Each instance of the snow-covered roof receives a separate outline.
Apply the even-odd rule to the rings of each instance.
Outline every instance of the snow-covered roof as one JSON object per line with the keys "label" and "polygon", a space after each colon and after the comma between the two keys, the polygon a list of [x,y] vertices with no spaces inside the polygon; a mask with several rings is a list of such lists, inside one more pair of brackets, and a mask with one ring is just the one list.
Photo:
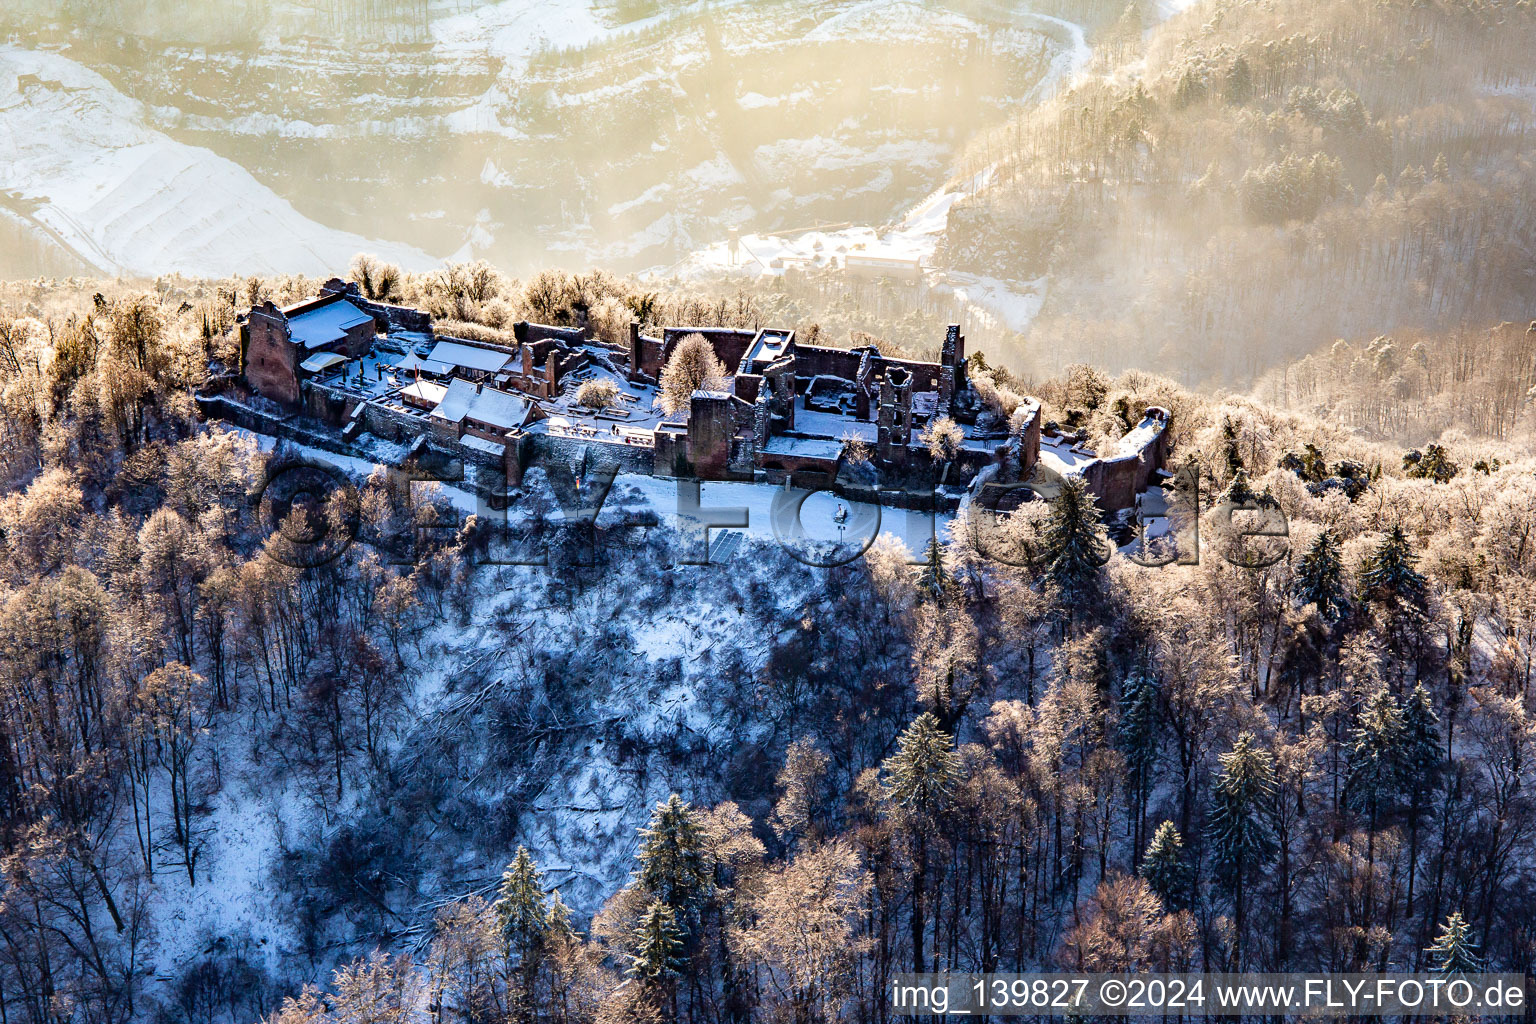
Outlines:
{"label": "snow-covered roof", "polygon": [[363,312],[347,301],[336,301],[306,312],[288,317],[288,326],[291,339],[309,349],[313,349],[342,340],[348,330],[373,320],[372,316]]}
{"label": "snow-covered roof", "polygon": [[397,371],[408,373],[418,369],[424,372],[436,375],[447,374],[452,368],[449,364],[425,359],[414,352],[410,352],[393,365]]}
{"label": "snow-covered roof", "polygon": [[339,364],[347,362],[347,357],[339,353],[318,353],[305,359],[300,365],[301,370],[311,373],[317,373],[323,371]]}
{"label": "snow-covered roof", "polygon": [[447,391],[447,387],[432,381],[423,380],[417,381],[402,389],[402,397],[408,399],[416,399],[419,404],[428,405],[436,405],[442,401]]}
{"label": "snow-covered roof", "polygon": [[458,423],[467,419],[504,430],[511,430],[523,425],[529,410],[529,402],[520,396],[489,388],[477,391],[475,384],[456,378],[449,384],[441,401],[431,414],[433,418]]}
{"label": "snow-covered roof", "polygon": [[507,353],[451,341],[441,341],[436,344],[427,357],[428,360],[479,372],[495,372],[500,370],[511,361],[511,356]]}

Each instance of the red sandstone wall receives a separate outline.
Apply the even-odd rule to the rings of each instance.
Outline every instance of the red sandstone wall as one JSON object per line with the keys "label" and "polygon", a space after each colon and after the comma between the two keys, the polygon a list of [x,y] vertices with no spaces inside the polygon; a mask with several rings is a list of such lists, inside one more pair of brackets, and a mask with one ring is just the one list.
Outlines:
{"label": "red sandstone wall", "polygon": [[724,365],[727,373],[734,374],[756,335],[755,331],[729,329],[665,328],[661,355],[654,376],[659,374],[677,343],[690,334],[699,333],[709,340],[717,356]]}
{"label": "red sandstone wall", "polygon": [[297,348],[288,340],[285,328],[279,322],[254,311],[249,320],[249,343],[246,361],[246,378],[253,388],[265,397],[291,405],[297,405],[300,399],[297,375]]}

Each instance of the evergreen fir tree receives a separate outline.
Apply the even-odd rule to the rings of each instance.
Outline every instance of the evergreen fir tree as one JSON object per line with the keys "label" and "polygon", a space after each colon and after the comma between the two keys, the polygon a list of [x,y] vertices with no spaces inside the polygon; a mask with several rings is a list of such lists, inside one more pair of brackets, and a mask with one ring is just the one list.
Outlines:
{"label": "evergreen fir tree", "polygon": [[498,891],[498,898],[493,905],[508,954],[525,962],[535,958],[548,924],[549,908],[542,884],[542,876],[525,847],[519,846],[513,859],[504,873]]}
{"label": "evergreen fir tree", "polygon": [[1419,824],[1423,808],[1438,782],[1442,761],[1438,727],[1439,719],[1434,709],[1432,697],[1420,681],[1406,699],[1403,711],[1403,770],[1408,807],[1409,843],[1407,904],[1409,913],[1413,912],[1418,856]]}
{"label": "evergreen fir tree", "polygon": [[1217,873],[1232,887],[1236,932],[1234,958],[1241,967],[1246,905],[1247,878],[1271,856],[1274,846],[1268,806],[1275,783],[1274,757],[1261,746],[1252,734],[1242,733],[1231,751],[1219,757],[1220,769],[1213,787],[1208,829]]}
{"label": "evergreen fir tree", "polygon": [[683,956],[684,943],[683,934],[672,908],[657,898],[646,909],[635,932],[635,947],[628,973],[652,985],[658,985],[680,974],[685,964]]}
{"label": "evergreen fir tree", "polygon": [[1070,607],[1091,601],[1099,592],[1102,580],[1101,569],[1108,559],[1107,541],[1104,536],[1099,512],[1085,482],[1076,476],[1063,480],[1060,492],[1052,502],[1044,530],[1045,578],[1058,588],[1063,602]]}
{"label": "evergreen fir tree", "polygon": [[1403,456],[1402,465],[1407,475],[1412,478],[1429,479],[1437,483],[1447,483],[1460,473],[1460,467],[1450,459],[1448,454],[1442,446],[1433,444],[1428,446],[1424,452],[1413,450]]}
{"label": "evergreen fir tree", "polygon": [[898,741],[898,750],[883,764],[887,795],[894,803],[912,807],[925,814],[932,814],[947,804],[960,778],[961,763],[951,735],[943,730],[937,718],[931,712],[923,712],[903,733]]}
{"label": "evergreen fir tree", "polygon": [[1292,591],[1301,604],[1314,604],[1325,621],[1335,621],[1342,616],[1347,606],[1347,599],[1342,561],[1338,544],[1330,532],[1324,529],[1317,537],[1298,563]]}
{"label": "evergreen fir tree", "polygon": [[881,766],[886,796],[892,804],[910,811],[898,819],[908,831],[913,847],[912,898],[909,918],[914,972],[924,970],[923,952],[926,917],[925,905],[928,871],[929,836],[935,827],[934,817],[948,805],[961,778],[961,760],[954,747],[953,737],[945,731],[932,713],[924,712],[904,732],[898,741],[898,750]]}
{"label": "evergreen fir tree", "polygon": [[951,579],[944,561],[943,549],[935,536],[928,544],[923,565],[919,571],[918,586],[923,593],[936,598],[942,596]]}
{"label": "evergreen fir tree", "polygon": [[1368,697],[1358,716],[1348,757],[1348,779],[1346,785],[1346,797],[1352,805],[1367,811],[1373,832],[1381,808],[1390,804],[1398,793],[1402,782],[1406,739],[1402,712],[1389,689],[1384,686]]}
{"label": "evergreen fir tree", "polygon": [[685,940],[692,934],[712,884],[711,874],[704,851],[704,836],[694,811],[674,793],[667,801],[656,806],[649,826],[640,830],[642,842],[637,856],[641,865],[635,877],[640,887],[672,912],[674,923]]}
{"label": "evergreen fir tree", "polygon": [[1210,824],[1210,837],[1218,869],[1229,876],[1241,867],[1252,867],[1267,857],[1272,849],[1272,839],[1265,809],[1275,781],[1272,755],[1260,745],[1253,735],[1245,732],[1239,738],[1231,751],[1218,757],[1220,768],[1213,788]]}
{"label": "evergreen fir tree", "polygon": [[1157,829],[1145,852],[1140,871],[1142,877],[1169,909],[1177,908],[1185,902],[1189,877],[1188,868],[1184,861],[1184,847],[1182,838],[1172,822],[1165,820]]}
{"label": "evergreen fir tree", "polygon": [[1451,914],[1441,927],[1440,933],[1427,951],[1431,955],[1434,972],[1450,974],[1478,973],[1481,969],[1481,962],[1476,953],[1476,947],[1471,938],[1471,928],[1458,910]]}
{"label": "evergreen fir tree", "polygon": [[1427,585],[1424,576],[1416,571],[1417,556],[1413,554],[1405,533],[1400,525],[1395,526],[1367,560],[1360,573],[1360,589],[1373,601],[1394,603],[1399,606],[1421,609],[1425,606]]}
{"label": "evergreen fir tree", "polygon": [[1156,736],[1158,705],[1158,685],[1156,677],[1141,665],[1124,680],[1120,705],[1119,746],[1125,760],[1128,786],[1134,813],[1133,849],[1140,849],[1143,832],[1146,806],[1150,795],[1157,752]]}
{"label": "evergreen fir tree", "polygon": [[549,900],[549,910],[546,918],[545,939],[546,944],[554,943],[561,944],[575,941],[577,934],[571,924],[572,911],[564,901],[560,892],[557,888],[551,892]]}
{"label": "evergreen fir tree", "polygon": [[1439,718],[1434,708],[1433,699],[1421,680],[1408,696],[1402,712],[1404,773],[1412,790],[1421,791],[1430,787],[1439,771],[1441,763],[1441,751],[1438,730]]}
{"label": "evergreen fir tree", "polygon": [[549,921],[549,908],[542,886],[542,876],[525,847],[519,846],[513,860],[504,873],[493,908],[498,920],[507,958],[514,966],[520,984],[511,993],[514,1003],[511,1016],[517,1020],[532,1020],[537,999],[537,980],[543,956]]}

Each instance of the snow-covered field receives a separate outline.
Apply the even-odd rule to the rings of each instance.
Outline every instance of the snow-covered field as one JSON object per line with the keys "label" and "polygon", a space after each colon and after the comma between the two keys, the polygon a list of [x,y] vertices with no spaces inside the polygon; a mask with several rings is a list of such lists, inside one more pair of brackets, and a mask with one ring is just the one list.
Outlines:
{"label": "snow-covered field", "polygon": [[149,127],[145,105],[123,95],[99,74],[57,54],[0,45],[0,194],[8,195],[8,205],[86,263],[102,273],[150,276],[173,272],[205,276],[302,273],[322,276],[343,269],[357,252],[371,252],[415,269],[428,269],[437,261],[414,247],[370,239],[323,225],[305,216],[237,164],[206,149],[182,144]]}

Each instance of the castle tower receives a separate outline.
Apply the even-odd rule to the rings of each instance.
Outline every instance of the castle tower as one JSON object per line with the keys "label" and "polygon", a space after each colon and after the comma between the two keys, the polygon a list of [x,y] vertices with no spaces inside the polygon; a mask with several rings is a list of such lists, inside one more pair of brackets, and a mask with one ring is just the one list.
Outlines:
{"label": "castle tower", "polygon": [[965,389],[965,341],[958,324],[948,326],[945,340],[942,345],[938,386],[938,408],[944,414],[953,415],[956,396]]}
{"label": "castle tower", "polygon": [[900,367],[890,367],[882,384],[877,429],[877,455],[882,461],[890,462],[904,452],[911,439],[912,423],[912,381],[910,372]]}

